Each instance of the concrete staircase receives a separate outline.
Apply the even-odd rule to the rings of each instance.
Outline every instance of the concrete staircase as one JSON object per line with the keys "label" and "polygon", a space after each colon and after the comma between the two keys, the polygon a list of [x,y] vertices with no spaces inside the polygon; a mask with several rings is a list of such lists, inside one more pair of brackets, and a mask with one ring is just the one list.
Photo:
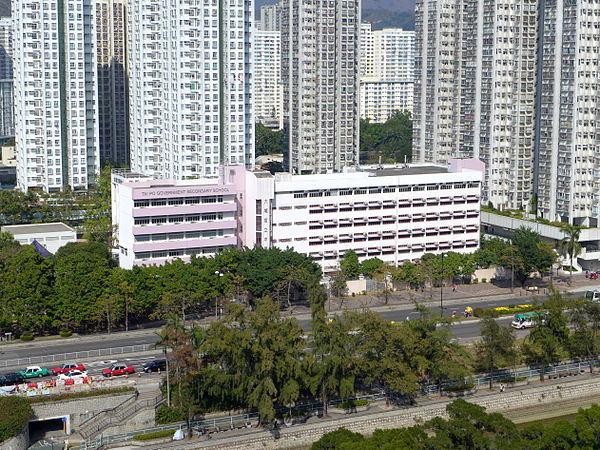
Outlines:
{"label": "concrete staircase", "polygon": [[78,434],[85,440],[93,438],[100,434],[109,428],[126,424],[127,421],[144,410],[155,410],[164,400],[161,392],[155,385],[151,385],[154,389],[142,385],[136,394],[113,408],[100,413],[82,423],[75,431]]}

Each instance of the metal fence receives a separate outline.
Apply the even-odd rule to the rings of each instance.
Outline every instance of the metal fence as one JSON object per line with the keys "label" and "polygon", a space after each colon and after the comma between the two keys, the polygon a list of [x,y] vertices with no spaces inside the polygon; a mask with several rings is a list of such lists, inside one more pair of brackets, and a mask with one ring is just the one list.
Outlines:
{"label": "metal fence", "polygon": [[[258,422],[259,416],[255,413],[209,418],[189,423],[193,430],[203,430],[220,431],[236,428],[250,428]],[[70,447],[74,450],[95,450],[105,445],[129,441],[136,435],[140,435],[165,430],[188,430],[187,423],[176,423],[167,425],[149,428],[126,433],[107,436],[103,436],[85,441],[78,447]],[[278,408],[277,413],[286,413],[293,410],[298,411],[303,411],[308,414],[320,413],[322,409],[322,403],[312,403],[310,404],[304,404],[289,408]],[[385,393],[381,392],[379,393],[353,397],[345,399],[336,399],[327,403],[330,407],[347,401],[360,400],[368,400],[373,401],[385,399]]]}
{"label": "metal fence", "polygon": [[[253,423],[257,423],[259,416],[255,413],[249,413],[240,415],[224,416],[196,421],[191,423],[191,428],[198,430],[210,430],[214,431],[244,427],[251,428]],[[187,423],[178,423],[109,436],[103,436],[85,441],[80,447],[74,447],[80,450],[95,450],[105,445],[129,441],[136,435],[165,430],[187,429]],[[589,369],[589,362],[572,363],[562,364],[545,368],[545,375],[549,377],[576,373],[581,374]],[[541,369],[523,369],[512,372],[503,372],[493,377],[494,382],[505,380],[509,378],[526,378],[539,377]],[[322,403],[310,403],[287,408],[278,409],[279,414],[294,411],[302,411],[308,414],[320,414],[322,410]],[[342,399],[331,400],[328,405],[333,406],[347,401],[367,399],[371,401],[382,400],[386,398],[385,390],[381,387],[379,392],[373,394]],[[388,392],[387,397],[397,405],[408,407],[412,405],[411,397],[393,392]],[[439,387],[432,384],[422,385],[421,394],[426,395],[436,392]],[[489,376],[475,377],[472,382],[477,386],[489,385]],[[448,383],[444,383],[442,387],[452,386]]]}
{"label": "metal fence", "polygon": [[0,367],[25,366],[35,364],[41,364],[53,362],[70,361],[76,361],[81,359],[124,354],[141,352],[150,350],[154,348],[154,344],[142,344],[120,347],[108,348],[85,351],[64,353],[51,355],[44,355],[26,358],[4,360],[0,360]]}
{"label": "metal fence", "polygon": [[[589,370],[590,362],[577,362],[552,366],[544,368],[544,373],[546,377],[558,376],[566,374],[582,374]],[[536,369],[523,369],[515,371],[504,371],[493,376],[491,382],[501,382],[504,380],[511,379],[539,377],[542,370],[540,367]],[[472,380],[475,386],[485,386],[489,384],[490,380],[490,376],[474,377]],[[428,384],[421,387],[422,393],[426,395],[436,392],[440,387],[432,384]],[[456,385],[456,383],[443,383],[442,388]]]}

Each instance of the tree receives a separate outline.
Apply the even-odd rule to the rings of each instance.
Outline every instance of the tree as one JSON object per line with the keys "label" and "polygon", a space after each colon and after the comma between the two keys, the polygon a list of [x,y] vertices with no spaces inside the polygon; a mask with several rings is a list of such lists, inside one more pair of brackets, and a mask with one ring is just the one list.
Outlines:
{"label": "tree", "polygon": [[332,291],[336,297],[340,297],[344,295],[347,289],[347,279],[342,271],[337,271],[331,276],[330,281],[330,287]]}
{"label": "tree", "polygon": [[91,201],[86,210],[83,226],[84,230],[84,238],[91,241],[104,243],[112,248],[114,238],[114,234],[116,230],[112,223],[111,210],[111,172],[112,168],[109,166],[105,166],[96,181],[96,189],[93,193]]}
{"label": "tree", "polygon": [[505,267],[509,267],[511,271],[511,294],[514,289],[514,281],[515,271],[519,272],[524,270],[524,265],[523,260],[519,254],[519,251],[517,247],[512,244],[504,249],[502,256],[502,265]]}
{"label": "tree", "polygon": [[357,329],[356,340],[356,354],[361,356],[356,360],[356,376],[368,383],[375,383],[385,388],[386,396],[386,403],[389,403],[389,391],[409,396],[413,396],[418,389],[419,373],[425,363],[418,351],[419,347],[417,334],[404,322],[397,324],[385,320],[376,313],[366,310],[359,313],[348,313],[349,319],[354,322]]}
{"label": "tree", "polygon": [[255,125],[255,152],[256,156],[272,154],[279,154],[283,153],[284,147],[284,134],[283,130],[276,130],[274,131],[266,127],[262,123],[258,122]]}
{"label": "tree", "polygon": [[420,356],[420,366],[417,372],[424,378],[437,385],[440,392],[444,383],[452,381],[462,383],[469,373],[466,366],[468,356],[464,350],[456,341],[451,333],[447,321],[438,326],[438,322],[431,317],[431,313],[424,307],[416,306],[421,314],[420,318],[416,320],[411,320],[406,323],[417,335],[419,346],[417,352]]}
{"label": "tree", "polygon": [[397,111],[384,123],[375,123],[368,120],[361,120],[360,125],[360,160],[364,163],[377,163],[381,157],[381,162],[410,162],[412,157],[412,121],[410,113]]}
{"label": "tree", "polygon": [[373,277],[378,270],[385,264],[381,259],[377,258],[371,258],[363,261],[360,265],[360,273],[364,274],[364,275],[369,277]]}
{"label": "tree", "polygon": [[120,320],[123,314],[122,304],[118,295],[116,294],[105,293],[97,299],[94,311],[94,318],[100,323],[106,324],[107,333],[110,334],[113,327],[115,327]]}
{"label": "tree", "polygon": [[302,337],[303,332],[294,318],[281,318],[277,304],[268,298],[258,299],[255,311],[249,312],[240,304],[229,304],[223,321],[215,322],[207,329],[200,351],[211,356],[215,363],[200,370],[200,390],[203,395],[230,399],[232,403],[238,403],[257,408],[261,423],[268,423],[274,419],[276,405],[285,406],[290,405],[298,399],[303,376],[301,363],[305,342]]}
{"label": "tree", "polygon": [[0,231],[0,249],[2,249],[8,247],[15,247],[21,245],[16,241],[11,233],[7,232]]}
{"label": "tree", "polygon": [[360,274],[361,268],[357,254],[354,250],[351,249],[346,251],[340,261],[340,268],[341,272],[345,275],[347,279],[356,279]]}
{"label": "tree", "polygon": [[539,320],[523,343],[522,351],[528,364],[534,365],[540,367],[540,379],[543,383],[546,368],[560,359],[561,351],[567,344],[567,340],[569,335],[569,331],[566,318],[563,313],[564,301],[561,295],[558,291],[552,290],[549,300],[544,303],[547,313],[543,316],[545,320]]}
{"label": "tree", "polygon": [[477,359],[480,364],[489,374],[490,379],[488,388],[492,389],[494,371],[505,364],[512,362],[516,359],[516,348],[514,332],[511,327],[501,327],[496,320],[491,318],[484,318],[481,328],[481,340],[475,344]]}
{"label": "tree", "polygon": [[475,261],[478,266],[482,268],[488,268],[491,266],[503,266],[504,261],[502,259],[502,255],[505,254],[506,249],[510,244],[505,240],[498,238],[489,238],[484,235],[482,235],[480,247],[475,253]]}
{"label": "tree", "polygon": [[549,249],[547,245],[543,244],[539,234],[525,227],[521,227],[515,231],[512,237],[512,243],[518,250],[517,254],[521,259],[523,269],[517,271],[516,273],[522,284],[523,284],[532,273],[536,271],[540,273],[547,271],[552,265],[555,259],[555,255]]}
{"label": "tree", "polygon": [[559,248],[561,255],[569,257],[570,262],[569,275],[569,284],[571,284],[572,280],[573,263],[575,258],[580,254],[582,247],[579,241],[582,228],[565,223],[560,227],[564,235],[563,239],[559,243]]}
{"label": "tree", "polygon": [[321,400],[324,415],[327,415],[329,399],[331,395],[337,395],[343,397],[349,397],[354,393],[355,375],[355,354],[356,335],[351,333],[353,324],[347,315],[326,319],[324,311],[315,310],[312,321],[313,339],[311,347],[312,351],[305,359],[305,370],[308,375],[308,384],[313,395],[318,395]]}
{"label": "tree", "polygon": [[404,282],[409,283],[410,286],[416,288],[422,286],[425,281],[425,276],[421,267],[421,266],[410,261],[406,261],[401,265],[394,271],[392,273],[393,279]]}
{"label": "tree", "polygon": [[568,347],[571,357],[589,361],[589,372],[592,373],[598,354],[600,354],[600,304],[589,301],[583,301],[572,308],[570,313],[573,330],[569,338]]}
{"label": "tree", "polygon": [[0,277],[0,322],[2,326],[14,332],[29,331],[42,331],[50,324],[52,313],[52,303],[47,300],[51,296],[53,280],[52,265],[51,261],[42,257],[31,245],[13,247],[13,251],[0,261],[0,269],[2,273]]}

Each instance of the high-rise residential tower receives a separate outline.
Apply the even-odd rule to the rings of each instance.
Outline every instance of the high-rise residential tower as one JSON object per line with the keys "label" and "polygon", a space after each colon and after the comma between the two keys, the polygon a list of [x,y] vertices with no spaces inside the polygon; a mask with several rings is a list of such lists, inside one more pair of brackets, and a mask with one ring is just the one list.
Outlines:
{"label": "high-rise residential tower", "polygon": [[75,190],[89,188],[99,170],[98,131],[98,118],[95,5],[94,1],[15,0],[12,5],[14,25],[15,134],[17,159],[17,185],[22,190],[35,189],[54,191],[67,188]]}
{"label": "high-rise residential tower", "polygon": [[281,2],[270,5],[265,5],[261,6],[260,11],[260,15],[259,20],[256,21],[257,26],[255,27],[259,30],[266,31],[281,31],[281,17],[282,9]]}
{"label": "high-rise residential tower", "polygon": [[261,123],[268,127],[280,129],[282,126],[282,110],[283,106],[282,99],[281,66],[281,33],[278,31],[256,31],[253,33],[254,55],[254,105],[256,121]]}
{"label": "high-rise residential tower", "polygon": [[253,5],[251,1],[235,0],[228,2],[185,0],[133,0],[129,2],[127,33],[128,51],[131,167],[134,171],[163,178],[186,179],[218,176],[218,166],[223,164],[252,165],[254,157],[254,114],[252,106],[252,50],[251,27],[253,16]]}
{"label": "high-rise residential tower", "polygon": [[412,112],[414,85],[415,31],[407,31],[400,29],[388,29],[372,31],[370,24],[364,22],[361,26],[361,54],[360,103],[361,117],[376,122],[384,122],[396,111]]}
{"label": "high-rise residential tower", "polygon": [[541,31],[540,66],[538,84],[539,113],[536,125],[538,131],[537,164],[535,190],[537,197],[537,212],[541,216],[552,221],[561,221],[579,225],[598,227],[600,219],[600,157],[598,129],[599,124],[600,92],[600,5],[597,1],[587,0],[569,1],[558,0],[541,2],[544,21]]}
{"label": "high-rise residential tower", "polygon": [[484,202],[490,202],[497,208],[527,209],[532,195],[533,177],[535,94],[538,0],[470,0],[466,1],[450,0],[425,1],[418,0],[416,7],[416,44],[417,48],[414,117],[413,160],[444,163],[453,156],[465,156],[479,158],[487,165],[483,192]]}
{"label": "high-rise residential tower", "polygon": [[282,76],[284,88],[284,126],[287,137],[287,148],[284,162],[291,173],[322,173],[339,171],[346,166],[355,166],[358,162],[359,134],[359,93],[360,13],[360,0],[334,0],[330,1],[312,0],[282,0]]}
{"label": "high-rise residential tower", "polygon": [[14,136],[14,120],[13,97],[13,64],[12,60],[13,54],[13,27],[11,18],[0,18],[0,138],[9,137]]}
{"label": "high-rise residential tower", "polygon": [[97,45],[99,135],[99,150],[102,164],[123,165],[129,165],[129,128],[128,105],[128,84],[126,66],[126,42],[125,37],[126,15],[126,0],[95,0],[96,6]]}

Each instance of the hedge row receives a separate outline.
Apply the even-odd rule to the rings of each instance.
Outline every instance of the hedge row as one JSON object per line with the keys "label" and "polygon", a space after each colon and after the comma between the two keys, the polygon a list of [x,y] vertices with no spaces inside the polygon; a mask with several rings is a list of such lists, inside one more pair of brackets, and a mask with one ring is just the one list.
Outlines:
{"label": "hedge row", "polygon": [[9,396],[10,397],[0,397],[0,442],[2,442],[18,435],[24,428],[30,420],[32,413],[32,409],[26,398]]}

